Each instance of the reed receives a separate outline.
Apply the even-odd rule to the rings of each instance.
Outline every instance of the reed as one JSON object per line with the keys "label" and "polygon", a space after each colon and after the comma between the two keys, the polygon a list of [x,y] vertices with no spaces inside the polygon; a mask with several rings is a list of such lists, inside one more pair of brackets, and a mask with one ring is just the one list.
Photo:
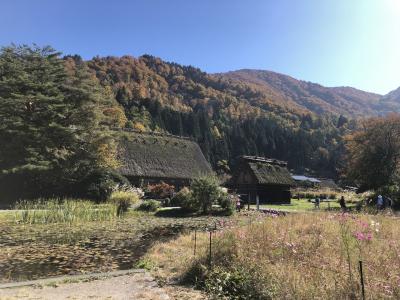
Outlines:
{"label": "reed", "polygon": [[16,223],[29,224],[39,224],[62,223],[66,223],[70,224],[83,222],[100,221],[106,221],[114,219],[117,215],[117,206],[108,203],[104,204],[96,204],[88,200],[70,199],[37,199],[39,200],[31,201],[24,200],[18,202],[15,206],[14,218]]}

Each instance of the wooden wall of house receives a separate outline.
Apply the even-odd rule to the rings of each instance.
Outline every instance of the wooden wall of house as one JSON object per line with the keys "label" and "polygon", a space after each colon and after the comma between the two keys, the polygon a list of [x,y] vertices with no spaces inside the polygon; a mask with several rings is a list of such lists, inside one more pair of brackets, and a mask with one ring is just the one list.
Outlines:
{"label": "wooden wall of house", "polygon": [[258,185],[239,185],[230,187],[235,190],[237,193],[242,195],[242,200],[247,203],[250,194],[250,204],[256,204],[257,195],[259,196],[259,200],[260,204],[291,204],[291,194],[289,186],[280,186]]}

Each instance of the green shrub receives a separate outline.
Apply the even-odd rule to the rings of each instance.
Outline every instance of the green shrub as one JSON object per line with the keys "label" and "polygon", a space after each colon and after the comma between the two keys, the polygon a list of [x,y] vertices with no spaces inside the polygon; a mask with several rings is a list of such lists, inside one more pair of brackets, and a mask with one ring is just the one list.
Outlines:
{"label": "green shrub", "polygon": [[211,209],[213,204],[217,204],[222,192],[218,180],[215,176],[205,176],[198,178],[194,179],[191,185],[192,197],[192,204],[194,209],[203,213],[208,213]]}
{"label": "green shrub", "polygon": [[156,200],[146,200],[142,202],[137,209],[138,210],[152,212],[154,212],[158,210],[160,206],[160,202]]}
{"label": "green shrub", "polygon": [[314,198],[314,194],[310,193],[305,193],[305,197],[306,199],[310,199]]}
{"label": "green shrub", "polygon": [[117,185],[129,185],[129,181],[123,176],[118,173],[106,170],[96,170],[90,174],[78,185],[77,189],[82,191],[81,193],[83,197],[99,202],[103,202],[110,198],[113,191]]}
{"label": "green shrub", "polygon": [[332,194],[329,195],[329,199],[333,200],[337,198],[337,195],[332,193]]}
{"label": "green shrub", "polygon": [[135,192],[129,191],[125,191],[121,190],[119,191],[113,191],[109,199],[109,202],[114,205],[115,205],[117,209],[117,213],[119,216],[126,212],[131,205],[137,203],[139,200],[139,196]]}
{"label": "green shrub", "polygon": [[207,276],[205,282],[205,288],[208,293],[218,298],[227,299],[236,299],[240,300],[251,299],[273,299],[275,292],[274,286],[269,282],[263,282],[262,278],[257,277],[251,270],[245,268],[227,269],[220,267],[215,267]]}
{"label": "green shrub", "polygon": [[147,259],[140,259],[135,265],[134,267],[140,269],[144,269],[149,271],[153,269],[155,266],[153,262],[151,260]]}
{"label": "green shrub", "polygon": [[218,200],[219,204],[224,211],[225,211],[227,215],[232,215],[235,211],[236,207],[235,198],[232,198],[231,196],[224,193],[223,192]]}
{"label": "green shrub", "polygon": [[179,192],[175,194],[175,196],[171,199],[170,206],[178,206],[185,209],[191,210],[193,209],[192,204],[192,192],[187,187],[183,187]]}

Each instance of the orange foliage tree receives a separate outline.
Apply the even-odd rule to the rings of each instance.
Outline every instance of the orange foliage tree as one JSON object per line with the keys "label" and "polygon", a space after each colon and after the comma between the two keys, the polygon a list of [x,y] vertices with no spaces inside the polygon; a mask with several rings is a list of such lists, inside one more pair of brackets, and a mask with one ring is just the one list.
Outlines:
{"label": "orange foliage tree", "polygon": [[400,114],[393,114],[383,118],[375,118],[369,119],[363,122],[360,130],[346,137],[346,149],[347,157],[345,171],[346,178],[360,186],[362,190],[371,189],[375,190],[398,183],[400,168]]}

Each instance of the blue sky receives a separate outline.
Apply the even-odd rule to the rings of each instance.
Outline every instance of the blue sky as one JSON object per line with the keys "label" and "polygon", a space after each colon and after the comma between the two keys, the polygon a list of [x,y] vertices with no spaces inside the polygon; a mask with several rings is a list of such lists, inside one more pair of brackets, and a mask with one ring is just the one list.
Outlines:
{"label": "blue sky", "polygon": [[198,67],[208,72],[221,72],[243,68],[265,69],[287,74],[299,79],[316,82],[328,86],[350,86],[383,94],[400,86],[400,0],[225,0],[105,0],[0,0],[0,45],[4,46],[13,43],[36,43],[40,45],[50,45],[66,54],[79,54],[87,59],[97,55],[134,55],[151,54],[167,60]]}

